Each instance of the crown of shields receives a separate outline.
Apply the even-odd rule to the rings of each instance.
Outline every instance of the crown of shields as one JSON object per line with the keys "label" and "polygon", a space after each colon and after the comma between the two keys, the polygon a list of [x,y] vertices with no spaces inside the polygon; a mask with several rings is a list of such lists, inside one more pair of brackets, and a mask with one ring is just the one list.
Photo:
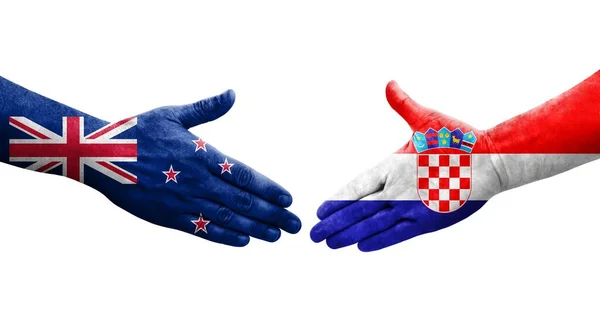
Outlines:
{"label": "crown of shields", "polygon": [[473,132],[464,133],[458,128],[452,131],[443,126],[439,131],[429,128],[425,133],[415,132],[413,142],[417,152],[417,189],[419,197],[428,208],[438,213],[447,213],[455,211],[464,205],[470,196],[472,185],[472,166],[471,153],[477,139]]}

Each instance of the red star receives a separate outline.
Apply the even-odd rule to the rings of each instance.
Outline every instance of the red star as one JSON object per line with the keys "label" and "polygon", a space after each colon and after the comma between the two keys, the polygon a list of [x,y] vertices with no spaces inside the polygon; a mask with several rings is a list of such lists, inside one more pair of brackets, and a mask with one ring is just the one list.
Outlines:
{"label": "red star", "polygon": [[217,164],[222,168],[221,174],[228,172],[230,174],[231,174],[231,170],[230,170],[233,165],[236,165],[233,163],[229,163],[227,159],[226,157],[224,163]]}
{"label": "red star", "polygon": [[207,233],[207,225],[211,222],[207,220],[204,220],[202,215],[201,213],[198,219],[199,220],[191,221],[195,226],[195,229],[194,234],[195,234],[200,231]]}
{"label": "red star", "polygon": [[167,183],[170,181],[175,181],[173,182],[177,183],[177,175],[181,173],[181,171],[174,171],[172,164],[169,171],[163,171],[163,175],[164,173],[167,177],[165,183]]}
{"label": "red star", "polygon": [[197,139],[199,140],[193,140],[193,141],[196,145],[196,147],[195,152],[196,152],[201,149],[205,151],[205,152],[207,151],[206,146],[207,143],[201,139]]}

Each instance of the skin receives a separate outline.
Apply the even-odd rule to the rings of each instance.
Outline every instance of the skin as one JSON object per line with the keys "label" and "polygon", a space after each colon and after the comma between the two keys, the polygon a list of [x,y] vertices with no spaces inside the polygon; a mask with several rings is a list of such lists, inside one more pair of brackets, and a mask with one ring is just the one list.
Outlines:
{"label": "skin", "polygon": [[[210,144],[205,144],[206,150],[200,149],[196,151],[197,145],[192,141],[200,138],[188,131],[189,128],[215,120],[229,111],[235,101],[235,93],[230,90],[222,94],[190,105],[164,107],[139,115],[138,140],[142,148],[145,143],[155,144],[148,153],[140,149],[140,158],[149,164],[135,165],[137,175],[146,175],[155,174],[156,182],[144,183],[143,189],[130,188],[131,195],[126,203],[121,203],[123,196],[108,196],[114,203],[122,207],[143,207],[148,204],[147,194],[154,194],[162,199],[153,210],[144,210],[129,209],[135,215],[153,223],[191,233],[211,241],[234,246],[246,246],[252,237],[271,242],[275,242],[280,238],[281,230],[291,233],[297,233],[301,227],[301,223],[297,216],[286,209],[292,202],[292,195],[279,185],[240,161],[223,154]],[[153,167],[162,165],[167,170],[172,165],[182,172],[177,177],[177,182],[164,182],[165,176],[156,174]],[[200,213],[209,222],[206,232],[197,230],[193,222],[198,219]],[[223,172],[222,164],[226,158],[230,166],[230,172]],[[166,157],[169,165],[164,164]],[[131,200],[135,201],[135,205],[131,205]]]}
{"label": "skin", "polygon": [[[287,190],[242,162],[222,153],[209,143],[199,149],[196,143],[200,138],[192,133],[188,129],[217,119],[227,113],[235,103],[235,94],[231,89],[222,94],[187,105],[161,107],[137,116],[137,124],[129,130],[126,139],[136,139],[137,155],[135,162],[122,162],[116,164],[138,178],[136,184],[122,184],[86,166],[83,180],[78,180],[97,190],[118,206],[140,218],[158,225],[182,231],[213,242],[239,247],[247,245],[252,237],[270,242],[276,242],[281,237],[281,230],[294,234],[301,230],[301,221],[287,209],[292,203],[292,196]],[[24,117],[61,135],[63,117],[80,117],[85,120],[86,135],[107,125],[107,122],[79,111],[30,91],[0,77],[0,119],[8,122],[10,117]],[[9,139],[32,139],[6,122],[0,126],[0,137],[3,141],[0,151],[0,161],[25,168],[32,163],[23,166],[8,159],[16,155],[17,145],[9,145]],[[172,168],[179,173],[170,181],[166,174]],[[47,173],[63,175],[62,166]],[[226,172],[223,167],[226,159],[230,166]]]}
{"label": "skin", "polygon": [[[372,251],[385,248],[423,234],[443,229],[464,219],[476,212],[492,197],[501,192],[558,174],[600,158],[600,141],[598,137],[589,137],[600,132],[600,72],[597,72],[571,89],[533,109],[486,130],[480,130],[458,120],[416,103],[392,81],[386,87],[386,97],[391,107],[404,118],[414,132],[423,132],[428,129],[439,130],[445,127],[449,130],[460,128],[463,132],[472,131],[477,143],[472,149],[471,163],[476,161],[472,167],[469,185],[476,183],[477,198],[469,198],[456,211],[440,213],[430,209],[419,200],[397,200],[404,198],[414,198],[418,193],[415,171],[416,162],[403,160],[401,155],[394,155],[352,181],[319,207],[317,215],[321,221],[311,229],[311,238],[316,242],[326,241],[328,246],[335,249],[355,244],[363,251]],[[417,154],[413,140],[409,142],[395,154]],[[437,153],[451,154],[452,149],[436,149]],[[547,130],[561,130],[561,137],[556,137]]]}
{"label": "skin", "polygon": [[[314,242],[325,241],[330,248],[336,249],[356,244],[361,251],[374,251],[394,245],[420,235],[448,227],[466,218],[482,207],[484,202],[446,214],[437,213],[422,205],[407,206],[403,202],[387,199],[404,197],[404,194],[417,191],[413,167],[397,163],[392,159],[387,159],[361,174],[338,191],[330,200],[326,201],[318,208],[317,215],[320,220],[311,230],[311,237]],[[413,131],[424,131],[430,127],[438,130],[445,126],[452,130],[456,128],[473,131],[478,140],[478,148],[484,152],[490,147],[490,141],[485,132],[415,102],[392,81],[386,87],[386,96],[391,107],[408,122]],[[490,195],[501,192],[503,182],[496,171],[496,167],[492,161],[482,166],[479,175],[489,178],[485,183],[490,185]],[[395,153],[416,153],[413,142],[409,141]],[[342,202],[336,198],[343,198]]]}

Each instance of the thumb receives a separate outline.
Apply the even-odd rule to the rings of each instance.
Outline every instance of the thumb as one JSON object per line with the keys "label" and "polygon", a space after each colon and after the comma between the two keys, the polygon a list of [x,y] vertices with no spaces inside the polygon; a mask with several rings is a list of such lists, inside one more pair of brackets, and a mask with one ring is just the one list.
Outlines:
{"label": "thumb", "polygon": [[235,92],[232,90],[228,90],[219,95],[190,104],[173,107],[175,116],[186,129],[211,121],[215,120],[227,113],[231,108],[235,101]]}
{"label": "thumb", "polygon": [[395,81],[391,81],[387,84],[386,91],[386,97],[390,105],[409,125],[413,131],[415,131],[422,126],[419,125],[426,122],[437,112],[435,111],[424,107],[416,102],[411,98],[399,87]]}

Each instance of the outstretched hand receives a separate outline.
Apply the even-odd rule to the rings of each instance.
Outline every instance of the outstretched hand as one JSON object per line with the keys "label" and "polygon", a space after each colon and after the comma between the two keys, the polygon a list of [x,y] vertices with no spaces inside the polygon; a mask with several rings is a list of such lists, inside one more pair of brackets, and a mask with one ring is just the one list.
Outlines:
{"label": "outstretched hand", "polygon": [[122,180],[123,185],[87,175],[86,182],[103,193],[117,205],[143,219],[159,225],[183,231],[219,243],[235,246],[245,246],[252,237],[272,242],[277,241],[281,234],[280,229],[290,233],[297,233],[301,227],[300,219],[286,209],[293,202],[290,193],[276,183],[237,160],[221,152],[187,130],[192,127],[217,119],[229,111],[235,101],[235,93],[230,90],[222,94],[190,105],[162,107],[138,116],[136,129],[137,139],[137,162],[122,163],[118,166],[113,164],[105,167],[132,181]]}
{"label": "outstretched hand", "polygon": [[375,167],[357,177],[319,207],[317,215],[321,221],[311,229],[311,239],[316,242],[326,241],[328,246],[335,249],[358,243],[360,251],[374,251],[396,244],[422,234],[448,227],[471,215],[484,205],[487,200],[502,190],[503,186],[498,167],[502,164],[492,155],[470,155],[474,153],[490,153],[491,141],[485,133],[462,122],[416,103],[392,81],[387,85],[386,96],[390,105],[409,125],[414,132],[412,139],[396,152]]}

